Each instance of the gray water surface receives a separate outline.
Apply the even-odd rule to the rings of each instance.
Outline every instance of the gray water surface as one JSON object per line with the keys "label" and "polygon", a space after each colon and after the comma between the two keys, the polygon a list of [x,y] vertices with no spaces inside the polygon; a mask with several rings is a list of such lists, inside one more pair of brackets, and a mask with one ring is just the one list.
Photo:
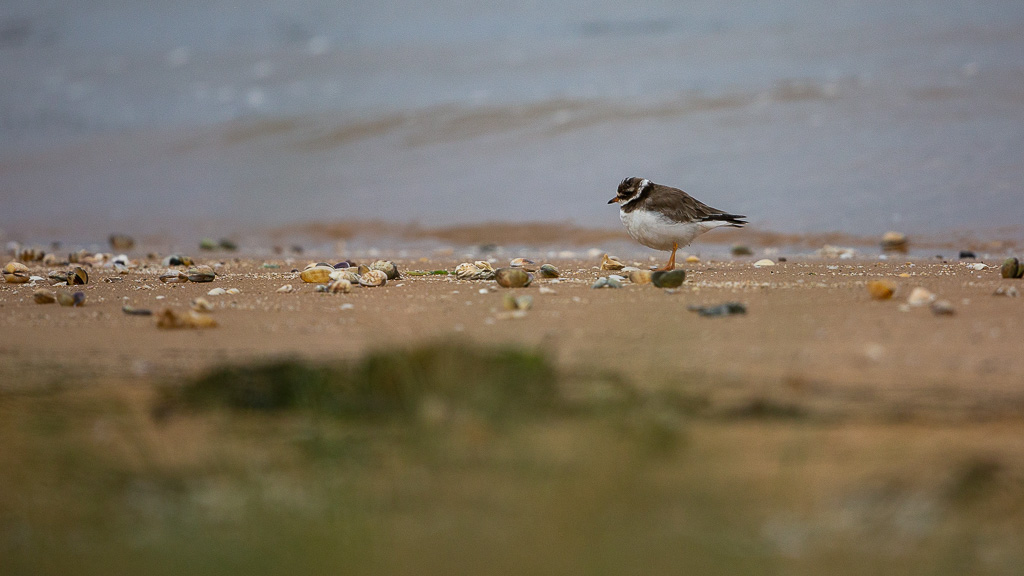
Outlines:
{"label": "gray water surface", "polygon": [[871,235],[893,228],[913,233],[1021,227],[1024,169],[1024,5],[1016,0],[900,2],[653,2],[629,6],[605,0],[581,3],[378,2],[260,1],[8,2],[0,7],[0,223],[8,238],[56,228],[84,236],[158,226],[171,230],[268,226],[306,220],[374,219],[436,226],[489,221],[569,221],[583,226],[618,227],[617,211],[606,204],[622,177],[636,175],[682,188],[715,207],[747,215],[757,228],[791,232],[838,232]]}

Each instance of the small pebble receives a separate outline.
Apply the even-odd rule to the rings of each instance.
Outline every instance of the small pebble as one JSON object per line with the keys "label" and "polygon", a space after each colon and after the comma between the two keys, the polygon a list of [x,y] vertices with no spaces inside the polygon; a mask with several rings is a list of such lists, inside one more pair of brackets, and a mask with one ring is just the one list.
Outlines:
{"label": "small pebble", "polygon": [[993,294],[998,296],[1017,297],[1019,296],[1019,290],[1014,286],[999,286]]}
{"label": "small pebble", "polygon": [[34,301],[38,304],[46,304],[53,303],[57,301],[56,296],[50,289],[40,288],[33,293],[33,297]]}
{"label": "small pebble", "polygon": [[770,259],[765,258],[757,261],[752,265],[756,268],[772,266],[776,266],[776,263]]}
{"label": "small pebble", "polygon": [[930,304],[936,300],[936,295],[933,293],[922,287],[915,287],[912,291],[908,298],[907,303],[909,305],[915,307],[925,306]]}
{"label": "small pebble", "polygon": [[687,309],[698,313],[699,315],[711,317],[735,315],[741,315],[746,314],[746,308],[742,303],[736,302],[727,302],[722,304],[713,306],[688,306]]}
{"label": "small pebble", "polygon": [[653,276],[653,272],[649,270],[634,269],[628,271],[628,277],[631,282],[635,284],[646,284],[651,283]]}
{"label": "small pebble", "polygon": [[894,231],[889,231],[883,235],[880,243],[883,251],[888,252],[897,252],[904,253],[908,252],[909,244],[908,238],[905,234]]}
{"label": "small pebble", "polygon": [[651,282],[655,287],[662,288],[677,288],[682,285],[685,279],[685,271],[681,269],[666,271],[661,270],[652,272],[651,278]]}
{"label": "small pebble", "polygon": [[952,315],[955,313],[955,309],[949,301],[945,300],[937,300],[931,304],[931,308],[932,312],[936,315]]}
{"label": "small pebble", "polygon": [[867,282],[867,288],[870,295],[873,299],[880,300],[886,300],[892,297],[896,290],[896,285],[892,282],[888,280],[875,280]]}
{"label": "small pebble", "polygon": [[540,267],[539,271],[539,275],[543,278],[558,278],[560,274],[559,270],[554,266],[550,264],[545,264]]}

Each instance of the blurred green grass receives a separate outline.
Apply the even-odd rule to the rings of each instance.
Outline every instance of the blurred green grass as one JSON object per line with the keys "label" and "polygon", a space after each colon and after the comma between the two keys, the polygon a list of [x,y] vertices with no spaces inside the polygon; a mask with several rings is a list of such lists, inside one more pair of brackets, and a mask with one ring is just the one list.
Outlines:
{"label": "blurred green grass", "polygon": [[865,574],[1014,574],[1024,565],[1024,456],[1019,423],[839,422],[816,419],[804,409],[766,410],[755,397],[751,409],[706,416],[706,400],[677,381],[644,393],[616,374],[565,373],[536,351],[444,343],[374,352],[352,362],[327,364],[288,359],[247,366],[225,366],[182,382],[141,385],[99,379],[87,386],[0,394],[0,559],[4,574],[271,574],[284,573],[403,574],[481,573],[490,574]]}

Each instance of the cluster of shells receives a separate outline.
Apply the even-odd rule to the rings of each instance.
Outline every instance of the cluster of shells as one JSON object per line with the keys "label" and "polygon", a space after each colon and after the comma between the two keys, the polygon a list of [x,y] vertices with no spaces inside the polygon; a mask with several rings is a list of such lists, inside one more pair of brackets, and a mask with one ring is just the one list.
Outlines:
{"label": "cluster of shells", "polygon": [[308,264],[300,273],[300,279],[304,282],[324,285],[317,290],[325,292],[342,293],[350,292],[353,286],[377,287],[385,285],[388,280],[394,280],[401,277],[396,264],[391,261],[379,260],[367,265],[354,266],[348,262],[343,262],[336,265],[321,262]]}

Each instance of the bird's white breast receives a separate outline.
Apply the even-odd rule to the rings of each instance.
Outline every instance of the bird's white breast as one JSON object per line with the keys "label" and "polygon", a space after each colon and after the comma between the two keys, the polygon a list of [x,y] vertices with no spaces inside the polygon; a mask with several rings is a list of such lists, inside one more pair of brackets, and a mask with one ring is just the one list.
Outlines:
{"label": "bird's white breast", "polygon": [[699,235],[713,228],[727,224],[721,221],[678,223],[657,212],[644,210],[634,210],[630,212],[626,212],[620,209],[620,218],[630,236],[635,240],[644,245],[654,249],[667,251],[672,250],[674,242],[681,247],[689,244]]}

